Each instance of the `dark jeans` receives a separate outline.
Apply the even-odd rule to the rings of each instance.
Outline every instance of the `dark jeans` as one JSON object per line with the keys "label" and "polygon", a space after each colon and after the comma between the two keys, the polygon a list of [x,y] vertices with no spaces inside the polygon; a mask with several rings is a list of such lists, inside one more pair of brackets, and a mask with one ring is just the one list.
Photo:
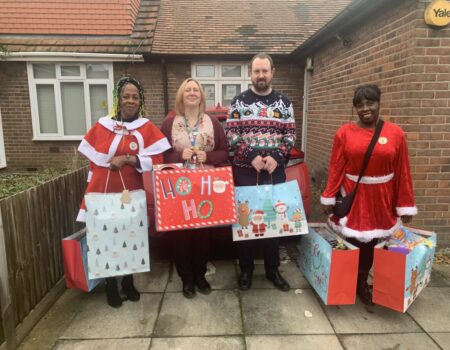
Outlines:
{"label": "dark jeans", "polygon": [[197,277],[205,275],[209,252],[209,233],[204,230],[197,230],[187,230],[177,231],[173,233],[173,249],[175,265],[179,276],[185,282],[193,282]]}
{"label": "dark jeans", "polygon": [[368,242],[362,242],[357,240],[353,238],[346,238],[347,241],[360,249],[359,261],[358,272],[358,285],[360,285],[367,281],[370,270],[373,264],[374,254],[374,246],[378,243],[378,239],[374,239]]}
{"label": "dark jeans", "polygon": [[[264,260],[264,265],[266,274],[271,274],[277,271],[280,264],[279,251],[279,238],[266,238],[264,239],[250,240],[237,242],[239,263],[241,271],[244,271],[252,273],[254,268],[254,261],[258,247],[262,248]],[[257,184],[276,184],[285,182],[286,178],[284,167],[278,167],[271,175],[266,171],[262,171],[258,174],[255,169],[233,167],[234,179],[235,186],[254,186]]]}

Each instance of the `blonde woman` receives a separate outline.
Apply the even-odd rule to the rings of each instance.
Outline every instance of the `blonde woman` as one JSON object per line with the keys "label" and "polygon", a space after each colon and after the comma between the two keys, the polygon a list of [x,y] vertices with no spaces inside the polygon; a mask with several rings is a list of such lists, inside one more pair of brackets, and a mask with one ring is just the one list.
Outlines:
{"label": "blonde woman", "polygon": [[[194,79],[190,78],[184,81],[179,88],[176,96],[175,107],[176,115],[167,117],[164,121],[161,130],[173,148],[164,152],[164,163],[186,163],[195,168],[201,164],[205,167],[215,167],[228,165],[228,152],[226,136],[221,125],[216,119],[205,114],[205,107],[206,101],[204,92],[199,82]],[[195,230],[174,231],[174,258],[177,271],[183,283],[183,295],[187,298],[195,297],[195,286],[201,294],[210,294],[211,288],[205,276],[209,250],[209,236],[206,228]]]}

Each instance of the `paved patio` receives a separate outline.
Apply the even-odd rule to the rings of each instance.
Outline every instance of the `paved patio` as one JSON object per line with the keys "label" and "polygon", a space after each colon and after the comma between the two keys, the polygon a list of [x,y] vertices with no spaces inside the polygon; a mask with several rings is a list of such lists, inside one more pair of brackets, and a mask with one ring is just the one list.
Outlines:
{"label": "paved patio", "polygon": [[[293,261],[284,262],[280,269],[293,288],[287,293],[276,290],[265,278],[262,264],[256,267],[252,289],[242,292],[237,287],[238,268],[234,259],[212,261],[216,271],[208,277],[213,289],[212,293],[206,296],[198,293],[194,299],[188,300],[181,294],[181,282],[171,264],[165,260],[153,262],[151,272],[136,276],[138,290],[142,292],[141,299],[138,303],[126,302],[120,309],[113,309],[106,304],[105,296],[101,287],[89,294],[68,289],[50,311],[33,330],[21,346],[20,350],[98,350],[102,349],[115,350],[131,349],[138,350],[180,349],[187,350],[218,349],[222,350],[327,349],[387,349],[450,349],[450,265],[438,265],[434,267],[431,284],[424,290],[406,313],[402,314],[380,306],[368,307],[358,302],[351,306],[325,306],[304,279]],[[309,311],[313,316],[308,318],[304,311]]]}

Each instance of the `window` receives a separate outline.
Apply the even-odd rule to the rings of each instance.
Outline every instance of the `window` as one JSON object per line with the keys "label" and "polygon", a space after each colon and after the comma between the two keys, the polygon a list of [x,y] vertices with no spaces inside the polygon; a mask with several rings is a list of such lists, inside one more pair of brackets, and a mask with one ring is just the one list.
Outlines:
{"label": "window", "polygon": [[252,86],[249,74],[249,67],[248,63],[237,63],[233,62],[221,63],[205,63],[199,62],[192,65],[192,76],[200,82],[205,92],[207,108],[211,108],[216,106],[219,104],[222,106],[229,107],[232,99],[238,94]]}
{"label": "window", "polygon": [[34,138],[38,140],[78,140],[82,138],[90,127],[101,117],[107,115],[112,106],[113,76],[112,64],[92,63],[81,64],[68,62],[56,64],[52,63],[29,63],[27,67],[28,71]]}

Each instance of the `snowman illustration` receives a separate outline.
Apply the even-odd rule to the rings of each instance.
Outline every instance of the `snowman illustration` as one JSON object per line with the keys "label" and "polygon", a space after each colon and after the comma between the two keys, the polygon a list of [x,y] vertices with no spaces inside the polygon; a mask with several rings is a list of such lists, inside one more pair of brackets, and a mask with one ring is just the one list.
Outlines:
{"label": "snowman illustration", "polygon": [[278,200],[274,207],[275,207],[276,217],[276,221],[279,228],[280,226],[280,233],[287,232],[289,232],[289,222],[287,212],[287,206],[283,201],[279,200]]}

